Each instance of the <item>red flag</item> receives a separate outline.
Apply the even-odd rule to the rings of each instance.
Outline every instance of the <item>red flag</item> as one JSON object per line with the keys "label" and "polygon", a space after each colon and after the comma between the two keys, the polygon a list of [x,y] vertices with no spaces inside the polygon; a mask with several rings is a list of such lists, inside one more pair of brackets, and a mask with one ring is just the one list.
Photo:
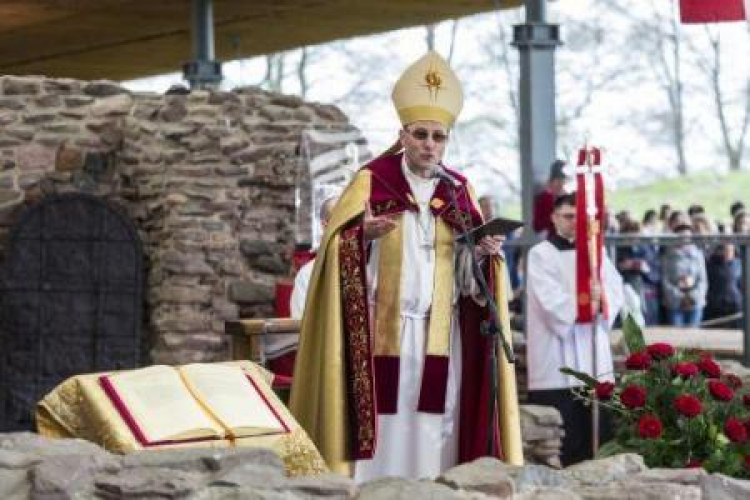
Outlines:
{"label": "red flag", "polygon": [[732,21],[741,21],[747,19],[747,14],[745,6],[745,0],[680,0],[680,17],[682,23],[712,23]]}
{"label": "red flag", "polygon": [[[601,288],[602,286],[603,237],[604,201],[604,187],[601,172],[597,171],[592,174],[593,185],[589,186],[593,191],[593,199],[597,213],[593,219],[589,219],[587,211],[587,188],[585,180],[585,167],[599,167],[601,160],[601,151],[597,148],[579,150],[577,177],[576,204],[576,261],[577,323],[582,324],[593,322],[593,316],[591,308],[591,286],[592,275]],[[606,299],[602,293],[602,312],[607,318]],[[594,255],[588,253],[593,251]]]}

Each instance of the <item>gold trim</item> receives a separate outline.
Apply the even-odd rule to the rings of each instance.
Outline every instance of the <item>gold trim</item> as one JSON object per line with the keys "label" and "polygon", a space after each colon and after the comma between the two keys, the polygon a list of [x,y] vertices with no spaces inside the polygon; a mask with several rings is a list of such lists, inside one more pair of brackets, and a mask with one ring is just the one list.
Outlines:
{"label": "gold trim", "polygon": [[449,352],[451,324],[454,274],[454,246],[452,230],[442,218],[436,218],[436,237],[434,279],[434,284],[426,351],[427,355],[438,355],[447,356]]}
{"label": "gold trim", "polygon": [[402,108],[397,111],[401,122],[404,126],[417,121],[425,120],[438,122],[449,128],[452,126],[456,118],[454,115],[441,108],[425,105],[419,105]]}
{"label": "gold trim", "polygon": [[374,345],[374,355],[400,356],[400,295],[401,275],[403,260],[403,240],[404,222],[403,213],[393,216],[393,220],[397,223],[397,227],[388,233],[379,240],[380,247],[379,251],[377,295],[375,312]]}

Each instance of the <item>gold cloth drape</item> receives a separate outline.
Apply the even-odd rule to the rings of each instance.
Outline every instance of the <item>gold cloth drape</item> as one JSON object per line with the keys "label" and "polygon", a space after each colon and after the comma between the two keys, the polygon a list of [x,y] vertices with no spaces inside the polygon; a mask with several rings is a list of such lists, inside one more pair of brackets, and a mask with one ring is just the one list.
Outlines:
{"label": "gold cloth drape", "polygon": [[268,401],[289,426],[290,433],[242,438],[232,441],[227,439],[144,447],[137,441],[130,429],[99,383],[99,377],[104,373],[79,375],[69,378],[44,397],[36,406],[36,423],[39,434],[54,438],[82,438],[93,442],[112,452],[125,453],[147,449],[152,450],[171,448],[223,448],[235,446],[268,448],[277,453],[284,463],[289,475],[319,474],[328,470],[320,454],[306,433],[299,425],[289,411],[270,388],[272,374],[248,360],[227,363],[240,367],[254,378]]}

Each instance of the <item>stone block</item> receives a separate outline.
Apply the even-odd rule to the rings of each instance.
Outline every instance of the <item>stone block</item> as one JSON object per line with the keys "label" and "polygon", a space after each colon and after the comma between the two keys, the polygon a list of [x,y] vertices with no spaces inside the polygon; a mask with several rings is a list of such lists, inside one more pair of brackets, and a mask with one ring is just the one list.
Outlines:
{"label": "stone block", "polygon": [[442,484],[425,481],[419,481],[393,477],[389,477],[369,482],[361,486],[356,498],[358,500],[412,500],[419,499],[442,500],[466,500],[471,497],[465,493],[454,490]]}
{"label": "stone block", "polygon": [[437,483],[444,484],[454,489],[481,493],[496,498],[512,498],[515,490],[515,484],[511,473],[515,472],[515,468],[493,458],[485,457],[472,462],[460,465],[448,470],[436,479]]}
{"label": "stone block", "polygon": [[83,93],[93,97],[107,97],[125,93],[129,94],[129,91],[115,82],[107,80],[99,80],[88,83],[83,86]]}
{"label": "stone block", "polygon": [[26,77],[6,76],[1,78],[2,84],[2,92],[6,95],[35,95],[40,93],[41,87],[39,78],[35,77]]}
{"label": "stone block", "polygon": [[582,485],[597,485],[609,483],[618,480],[622,480],[634,475],[641,473],[647,470],[642,457],[639,455],[631,453],[625,453],[601,459],[585,461],[571,466],[565,469],[561,472],[565,477]]}
{"label": "stone block", "polygon": [[273,301],[274,297],[274,290],[269,286],[261,283],[250,281],[235,281],[230,284],[229,291],[229,299],[235,302],[251,304],[266,303]]}

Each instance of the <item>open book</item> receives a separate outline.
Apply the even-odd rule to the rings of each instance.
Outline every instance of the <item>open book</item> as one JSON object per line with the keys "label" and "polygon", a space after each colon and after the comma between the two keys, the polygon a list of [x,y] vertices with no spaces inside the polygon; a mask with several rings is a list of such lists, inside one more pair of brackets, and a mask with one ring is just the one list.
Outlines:
{"label": "open book", "polygon": [[192,364],[179,367],[157,365],[137,370],[101,376],[99,380],[103,388],[139,442],[145,446],[200,440],[236,438],[289,432],[288,427],[264,395],[260,385],[239,367],[216,364]]}

